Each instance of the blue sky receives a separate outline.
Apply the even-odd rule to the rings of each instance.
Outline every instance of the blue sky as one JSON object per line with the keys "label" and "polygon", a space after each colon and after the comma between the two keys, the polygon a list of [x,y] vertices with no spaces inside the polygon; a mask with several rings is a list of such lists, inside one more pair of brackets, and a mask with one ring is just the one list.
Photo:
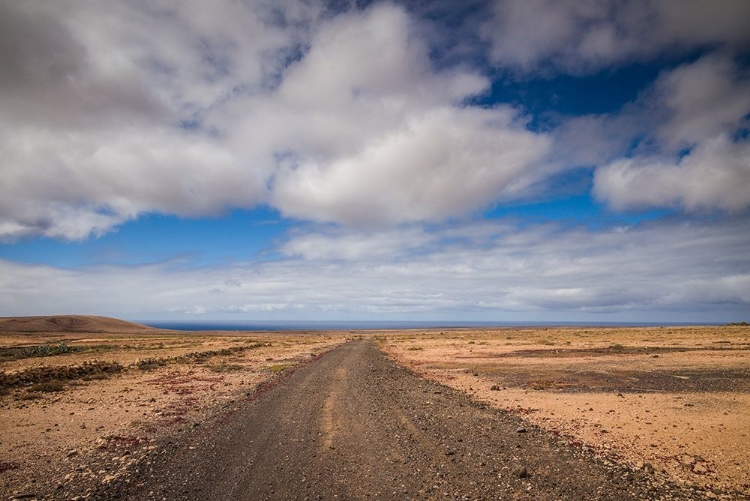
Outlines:
{"label": "blue sky", "polygon": [[743,1],[562,2],[553,0],[440,2],[201,1],[92,3],[70,0],[58,2],[0,2],[0,298],[0,315],[83,313],[150,321],[387,320],[635,322],[727,322],[750,317],[750,35],[746,28],[750,5]]}

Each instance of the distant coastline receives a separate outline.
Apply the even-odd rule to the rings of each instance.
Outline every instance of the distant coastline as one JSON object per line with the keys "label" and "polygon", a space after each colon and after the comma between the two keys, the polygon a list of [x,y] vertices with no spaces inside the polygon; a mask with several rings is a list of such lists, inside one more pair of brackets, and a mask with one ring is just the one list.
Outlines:
{"label": "distant coastline", "polygon": [[263,321],[251,322],[245,321],[239,322],[217,321],[195,322],[165,321],[139,321],[139,323],[156,328],[163,329],[190,331],[267,331],[330,330],[370,330],[393,329],[435,329],[513,327],[519,328],[552,327],[615,327],[706,326],[721,325],[714,323],[688,322],[677,323],[673,322],[656,323],[656,322],[537,322],[532,321],[481,322],[438,321],[312,321]]}

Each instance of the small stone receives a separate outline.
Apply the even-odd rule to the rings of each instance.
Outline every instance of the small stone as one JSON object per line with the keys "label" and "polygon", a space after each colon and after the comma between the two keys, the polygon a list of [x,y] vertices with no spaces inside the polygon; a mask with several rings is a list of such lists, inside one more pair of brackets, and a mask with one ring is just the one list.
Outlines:
{"label": "small stone", "polygon": [[78,451],[74,449],[73,449],[69,451],[68,450],[67,457],[70,457],[78,455]]}
{"label": "small stone", "polygon": [[519,478],[527,478],[530,476],[526,467],[517,467],[514,471],[514,475],[518,477]]}
{"label": "small stone", "polygon": [[516,429],[517,434],[518,433],[526,433],[527,431],[527,429],[523,427],[520,427]]}
{"label": "small stone", "polygon": [[492,391],[499,391],[500,389],[501,388],[497,385],[492,385],[490,389]]}
{"label": "small stone", "polygon": [[709,472],[708,468],[707,467],[704,463],[700,462],[696,462],[692,467],[692,472],[696,474],[703,475],[704,475]]}

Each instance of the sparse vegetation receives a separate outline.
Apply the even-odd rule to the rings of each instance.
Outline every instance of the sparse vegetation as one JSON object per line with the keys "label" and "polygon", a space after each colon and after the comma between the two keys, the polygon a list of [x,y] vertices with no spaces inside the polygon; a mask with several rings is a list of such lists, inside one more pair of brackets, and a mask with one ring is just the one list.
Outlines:
{"label": "sparse vegetation", "polygon": [[8,387],[21,386],[57,380],[62,381],[80,379],[87,376],[92,376],[98,374],[111,374],[120,372],[124,369],[123,366],[116,362],[93,361],[89,362],[87,361],[80,365],[56,367],[47,366],[35,367],[27,369],[14,373],[0,373],[0,387]]}
{"label": "sparse vegetation", "polygon": [[137,369],[144,371],[150,371],[167,365],[167,361],[164,359],[150,358],[146,358],[140,360],[134,364]]}
{"label": "sparse vegetation", "polygon": [[32,385],[29,389],[30,392],[57,392],[64,391],[65,387],[64,383],[58,380],[52,380]]}
{"label": "sparse vegetation", "polygon": [[6,348],[0,350],[0,360],[15,360],[27,358],[46,357],[82,351],[79,347],[73,347],[64,342],[56,344],[47,343],[35,346]]}
{"label": "sparse vegetation", "polygon": [[221,363],[219,364],[214,364],[207,367],[212,371],[218,373],[233,372],[243,370],[245,366],[238,364]]}
{"label": "sparse vegetation", "polygon": [[294,366],[296,364],[292,363],[283,363],[279,364],[276,364],[269,367],[268,370],[273,373],[276,374],[280,373]]}
{"label": "sparse vegetation", "polygon": [[26,401],[42,399],[44,397],[40,394],[35,392],[31,392],[27,393],[25,392],[17,395],[16,394],[16,399],[22,401]]}

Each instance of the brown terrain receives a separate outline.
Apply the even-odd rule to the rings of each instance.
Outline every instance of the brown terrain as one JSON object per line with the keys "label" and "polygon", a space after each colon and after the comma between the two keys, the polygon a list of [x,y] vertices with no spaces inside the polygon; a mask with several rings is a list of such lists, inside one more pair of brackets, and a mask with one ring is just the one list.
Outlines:
{"label": "brown terrain", "polygon": [[0,319],[0,495],[8,499],[713,499],[746,499],[750,494],[748,455],[750,426],[750,327],[591,329],[525,329],[263,333],[164,331],[115,320],[91,317],[38,317],[30,319]]}
{"label": "brown terrain", "polygon": [[569,441],[574,446],[590,449],[599,455],[638,469],[646,468],[685,485],[698,485],[712,493],[732,493],[730,497],[750,496],[750,372],[750,327],[742,326],[711,327],[509,329],[387,334],[380,339],[385,351],[401,363],[423,376],[469,394],[476,400],[515,415]]}

